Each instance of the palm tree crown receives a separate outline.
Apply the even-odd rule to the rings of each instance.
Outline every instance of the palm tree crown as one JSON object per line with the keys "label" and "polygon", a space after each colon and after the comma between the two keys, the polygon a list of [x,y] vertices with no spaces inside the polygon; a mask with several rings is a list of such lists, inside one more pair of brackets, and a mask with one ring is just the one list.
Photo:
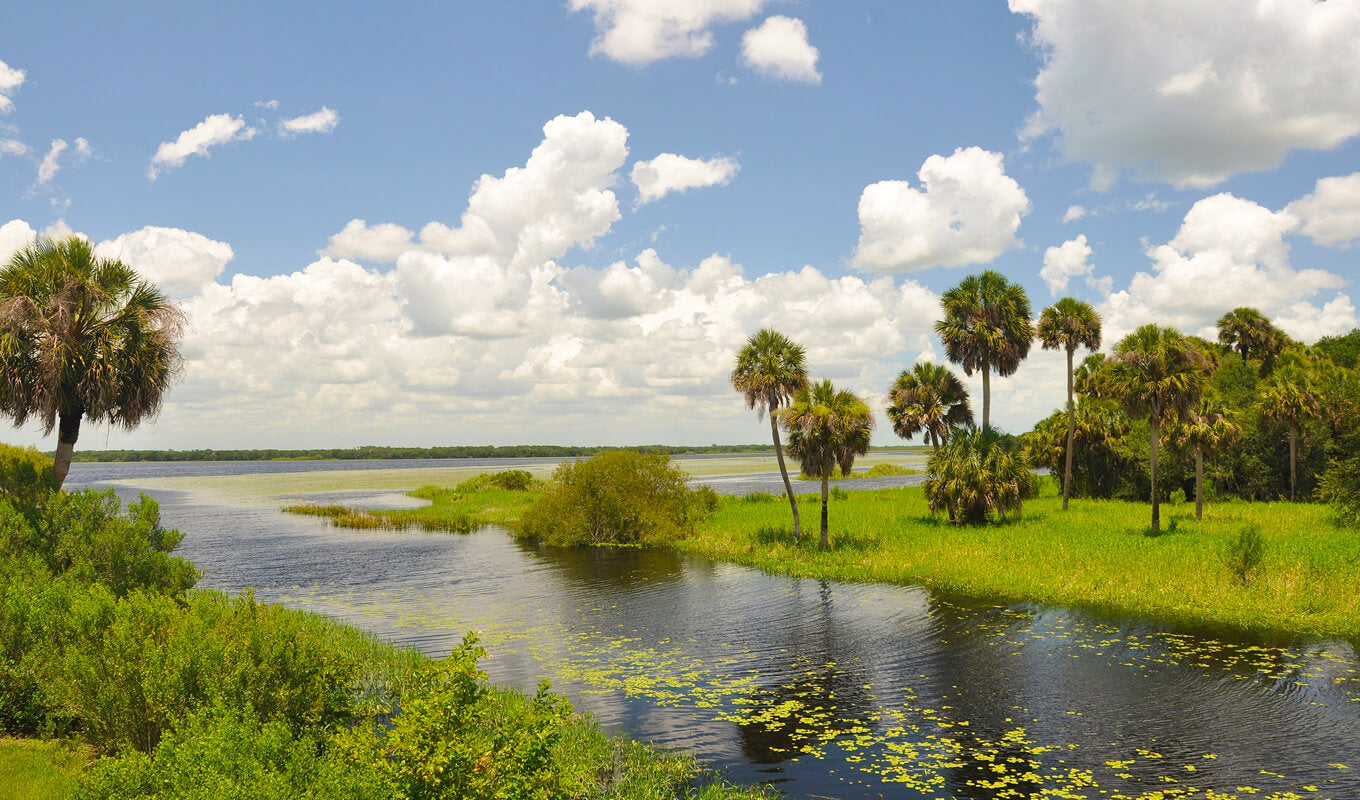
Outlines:
{"label": "palm tree crown", "polygon": [[1002,377],[1013,374],[1028,353],[1034,336],[1028,297],[1022,288],[995,271],[987,270],[979,275],[969,276],[941,296],[945,318],[935,324],[935,329],[943,342],[948,360],[960,365],[968,376],[979,370],[983,378],[983,427],[990,426],[990,373],[993,369]]}
{"label": "palm tree crown", "polygon": [[1287,425],[1289,430],[1290,458],[1290,499],[1295,501],[1297,493],[1297,452],[1301,425],[1306,420],[1322,417],[1322,403],[1309,371],[1301,359],[1291,359],[1286,365],[1275,371],[1259,390],[1258,409],[1264,416]]}
{"label": "palm tree crown", "polygon": [[823,380],[798,391],[790,406],[781,413],[781,420],[788,433],[790,453],[798,459],[804,473],[821,479],[822,493],[821,542],[823,548],[829,546],[827,519],[828,481],[838,466],[846,475],[852,467],[855,457],[868,452],[874,420],[872,412],[865,401],[849,391],[837,390],[829,380]]}
{"label": "palm tree crown", "polygon": [[55,468],[60,482],[65,479],[82,418],[130,429],[159,411],[164,394],[181,365],[178,350],[184,320],[182,311],[123,262],[98,257],[88,239],[72,236],[59,240],[42,239],[14,254],[0,271],[0,410],[18,426],[37,419],[46,434],[60,427]]}
{"label": "palm tree crown", "polygon": [[801,526],[796,498],[788,474],[778,430],[778,409],[786,405],[798,391],[808,386],[804,348],[773,329],[763,328],[749,338],[736,357],[731,379],[734,389],[743,393],[747,406],[757,411],[759,418],[769,414],[771,433],[779,468],[793,516],[795,542],[801,538]]}
{"label": "palm tree crown", "polygon": [[889,391],[887,412],[895,433],[906,440],[922,432],[926,442],[936,449],[946,442],[951,430],[973,422],[973,414],[969,405],[968,393],[962,382],[945,366],[929,362],[919,362],[910,370],[902,371]]}
{"label": "palm tree crown", "polygon": [[1256,359],[1261,362],[1260,373],[1263,377],[1273,369],[1275,359],[1288,343],[1288,337],[1257,309],[1249,307],[1239,307],[1222,316],[1217,323],[1219,343],[1239,353],[1244,360]]}

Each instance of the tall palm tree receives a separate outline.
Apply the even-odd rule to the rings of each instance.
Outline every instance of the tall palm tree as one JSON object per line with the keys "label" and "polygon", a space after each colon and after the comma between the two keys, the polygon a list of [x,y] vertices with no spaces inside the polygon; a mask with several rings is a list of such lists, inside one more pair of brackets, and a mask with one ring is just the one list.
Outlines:
{"label": "tall palm tree", "polygon": [[36,418],[46,434],[59,430],[54,467],[59,487],[66,477],[82,420],[88,419],[130,429],[159,411],[163,396],[181,366],[178,348],[184,321],[184,313],[161,292],[121,261],[99,258],[88,239],[72,236],[59,240],[41,239],[14,254],[0,270],[0,410],[18,426]]}
{"label": "tall palm tree", "polygon": [[1205,451],[1212,451],[1241,435],[1241,427],[1232,413],[1218,397],[1207,394],[1196,405],[1191,408],[1171,431],[1171,437],[1178,446],[1193,448],[1195,463],[1196,497],[1196,518],[1202,520],[1204,487],[1203,455]]}
{"label": "tall palm tree", "polygon": [[803,472],[821,479],[821,548],[829,548],[828,517],[829,479],[839,466],[843,474],[848,474],[856,456],[867,453],[874,421],[872,412],[865,401],[849,391],[837,390],[829,380],[823,380],[798,391],[789,406],[781,413],[781,420],[789,435],[789,452],[799,460]]}
{"label": "tall palm tree", "polygon": [[988,270],[978,275],[969,276],[941,296],[945,318],[936,323],[935,330],[944,344],[947,357],[962,367],[968,376],[981,370],[983,383],[983,428],[990,427],[990,372],[994,369],[1001,378],[1013,374],[1028,353],[1034,336],[1028,297],[1022,288],[995,271]]}
{"label": "tall palm tree", "polygon": [[1062,349],[1066,352],[1067,366],[1067,405],[1068,427],[1063,486],[1063,510],[1068,508],[1072,475],[1073,453],[1075,432],[1074,369],[1074,354],[1079,345],[1093,352],[1099,349],[1101,338],[1101,320],[1099,314],[1087,303],[1067,296],[1041,312],[1037,333],[1044,349]]}
{"label": "tall palm tree", "polygon": [[1261,377],[1265,377],[1273,370],[1275,359],[1289,342],[1288,337],[1273,325],[1269,319],[1253,307],[1239,307],[1222,316],[1217,323],[1219,342],[1229,349],[1234,350],[1245,360],[1259,360],[1261,364],[1259,370]]}
{"label": "tall palm tree", "polygon": [[763,328],[750,338],[737,355],[730,380],[735,390],[743,393],[748,407],[757,410],[758,420],[768,414],[773,442],[781,475],[793,515],[795,542],[801,539],[799,510],[787,469],[778,429],[778,410],[789,402],[797,392],[808,385],[804,348],[773,329]]}
{"label": "tall palm tree", "polygon": [[1305,420],[1319,418],[1322,414],[1321,400],[1313,384],[1312,377],[1302,363],[1291,363],[1272,373],[1259,391],[1258,410],[1268,418],[1288,424],[1290,455],[1290,501],[1296,501],[1297,475],[1296,463],[1298,443],[1301,425]]}
{"label": "tall palm tree", "polygon": [[1150,442],[1150,462],[1153,535],[1160,535],[1160,521],[1157,470],[1161,428],[1179,416],[1200,397],[1206,380],[1203,356],[1179,331],[1149,323],[1128,334],[1116,346],[1108,364],[1107,383],[1112,393],[1118,397],[1131,417],[1147,415],[1151,429]]}
{"label": "tall palm tree", "polygon": [[924,440],[936,450],[946,442],[952,429],[974,423],[966,387],[946,366],[928,362],[919,362],[910,370],[903,370],[889,390],[886,412],[891,421],[894,432],[903,439],[909,439],[922,432]]}

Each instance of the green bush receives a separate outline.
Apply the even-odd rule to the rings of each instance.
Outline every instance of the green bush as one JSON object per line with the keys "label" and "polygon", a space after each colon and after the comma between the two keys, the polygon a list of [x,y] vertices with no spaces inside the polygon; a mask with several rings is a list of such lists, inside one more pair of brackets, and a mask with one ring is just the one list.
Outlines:
{"label": "green bush", "polygon": [[1354,527],[1360,527],[1360,456],[1353,456],[1349,459],[1332,461],[1322,476],[1318,492],[1320,498],[1333,506],[1339,519],[1345,524]]}
{"label": "green bush", "polygon": [[524,512],[519,524],[520,534],[556,546],[619,544],[661,544],[690,531],[694,522],[716,509],[716,494],[687,489],[685,474],[663,454],[643,454],[625,449],[597,454],[587,461],[566,462],[558,467],[546,495]]}
{"label": "green bush", "polygon": [[566,796],[552,756],[564,722],[570,717],[570,707],[543,684],[531,702],[524,705],[493,703],[486,675],[476,663],[487,654],[470,632],[448,658],[422,664],[399,695],[400,713],[386,726],[360,726],[338,733],[335,746],[346,762],[373,765],[396,796],[404,798],[474,798],[490,800],[547,800]]}
{"label": "green bush", "polygon": [[513,491],[528,491],[534,487],[535,481],[531,473],[525,470],[507,470],[502,472],[492,473],[483,473],[462,482],[457,486],[455,492],[467,493],[497,489]]}
{"label": "green bush", "polygon": [[39,557],[53,575],[65,575],[80,583],[100,583],[120,597],[137,588],[179,596],[196,583],[199,574],[190,562],[170,555],[183,538],[179,532],[161,527],[158,503],[142,494],[140,502],[130,504],[123,515],[119,498],[110,490],[102,492],[88,490],[71,493],[56,493],[43,503],[42,511],[30,522],[0,510],[0,556],[24,558]]}
{"label": "green bush", "polygon": [[0,499],[7,499],[20,511],[34,512],[58,486],[52,460],[32,447],[24,448],[0,443]]}
{"label": "green bush", "polygon": [[979,429],[972,426],[955,430],[947,443],[929,457],[927,468],[928,476],[922,487],[932,513],[946,510],[951,521],[960,524],[981,525],[994,516],[1002,518],[1009,512],[1021,513],[1023,500],[1034,496],[1036,491],[1034,479],[1025,464],[1002,436],[991,429]]}
{"label": "green bush", "polygon": [[217,707],[191,714],[161,740],[150,757],[136,751],[119,758],[101,759],[74,795],[75,800],[168,800],[186,798],[206,800],[376,800],[394,797],[372,764],[342,762],[309,733],[298,737],[281,721],[262,723],[251,715]]}
{"label": "green bush", "polygon": [[1240,530],[1237,536],[1228,543],[1224,555],[1225,561],[1241,585],[1248,585],[1252,576],[1264,557],[1265,545],[1263,538],[1257,526],[1247,526]]}

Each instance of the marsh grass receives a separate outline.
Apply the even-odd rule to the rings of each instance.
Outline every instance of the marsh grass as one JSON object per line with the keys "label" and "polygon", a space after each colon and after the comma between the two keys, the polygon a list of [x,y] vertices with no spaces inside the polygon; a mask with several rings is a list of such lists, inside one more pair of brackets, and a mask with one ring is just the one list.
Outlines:
{"label": "marsh grass", "polygon": [[[284,512],[328,518],[334,526],[356,530],[373,529],[403,531],[413,528],[433,532],[468,533],[490,525],[510,526],[541,495],[543,484],[524,471],[515,471],[474,476],[453,487],[427,485],[408,492],[409,496],[429,500],[431,505],[415,509],[387,510],[365,510],[333,505],[300,504],[285,506]],[[504,486],[527,487],[522,489]]]}
{"label": "marsh grass", "polygon": [[20,739],[0,738],[0,800],[47,800],[62,797],[75,786],[79,776],[90,760],[89,754],[61,742]]}
{"label": "marsh grass", "polygon": [[[1148,618],[1179,627],[1289,635],[1360,637],[1360,534],[1337,526],[1328,507],[1309,504],[1228,502],[1209,505],[1201,522],[1190,513],[1173,512],[1160,537],[1147,536],[1149,507],[1142,503],[1075,499],[1064,513],[1053,482],[1045,480],[1040,497],[1027,501],[1023,515],[1001,524],[961,528],[929,513],[921,489],[915,487],[848,493],[831,516],[831,550],[794,544],[786,506],[725,497],[714,517],[700,524],[694,536],[676,543],[681,551],[797,576],[924,585],[962,594],[1008,601],[1034,601]],[[1248,525],[1260,530],[1261,548],[1246,585],[1225,552]]]}

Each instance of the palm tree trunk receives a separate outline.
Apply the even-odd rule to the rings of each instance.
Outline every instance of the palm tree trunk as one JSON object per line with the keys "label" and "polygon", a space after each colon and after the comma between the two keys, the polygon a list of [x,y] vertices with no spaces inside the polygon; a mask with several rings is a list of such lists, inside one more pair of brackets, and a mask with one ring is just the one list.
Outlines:
{"label": "palm tree trunk", "polygon": [[1068,424],[1063,485],[1063,509],[1068,510],[1073,466],[1073,452],[1075,428],[1074,383],[1073,365],[1074,347],[1066,347],[1067,357],[1067,398]]}
{"label": "palm tree trunk", "polygon": [[1158,448],[1160,433],[1160,425],[1154,413],[1150,420],[1151,435],[1150,450],[1150,467],[1152,515],[1151,531],[1153,536],[1158,536],[1160,532],[1160,523],[1157,473],[1158,461]]}
{"label": "palm tree trunk", "polygon": [[58,490],[63,485],[69,471],[75,444],[78,438],[83,411],[78,411],[73,413],[63,413],[59,414],[58,435],[58,444],[55,452],[54,463],[54,470],[57,480]]}
{"label": "palm tree trunk", "polygon": [[828,489],[829,483],[828,478],[824,475],[821,482],[821,516],[820,545],[822,549],[829,549],[828,512],[828,499],[829,493]]}
{"label": "palm tree trunk", "polygon": [[1195,450],[1196,490],[1196,520],[1202,520],[1204,485],[1203,468],[1202,447],[1197,446]]}
{"label": "palm tree trunk", "polygon": [[1296,502],[1296,457],[1297,425],[1291,421],[1289,430],[1290,434],[1289,445],[1290,443],[1290,468],[1291,490],[1290,498],[1291,502]]}
{"label": "palm tree trunk", "polygon": [[770,409],[770,419],[774,446],[781,475],[791,507],[794,521],[795,544],[799,542],[801,537],[799,510],[788,473],[779,436],[776,416],[774,409]]}
{"label": "palm tree trunk", "polygon": [[985,358],[982,363],[983,407],[983,428],[984,430],[990,427],[990,385],[989,366]]}

